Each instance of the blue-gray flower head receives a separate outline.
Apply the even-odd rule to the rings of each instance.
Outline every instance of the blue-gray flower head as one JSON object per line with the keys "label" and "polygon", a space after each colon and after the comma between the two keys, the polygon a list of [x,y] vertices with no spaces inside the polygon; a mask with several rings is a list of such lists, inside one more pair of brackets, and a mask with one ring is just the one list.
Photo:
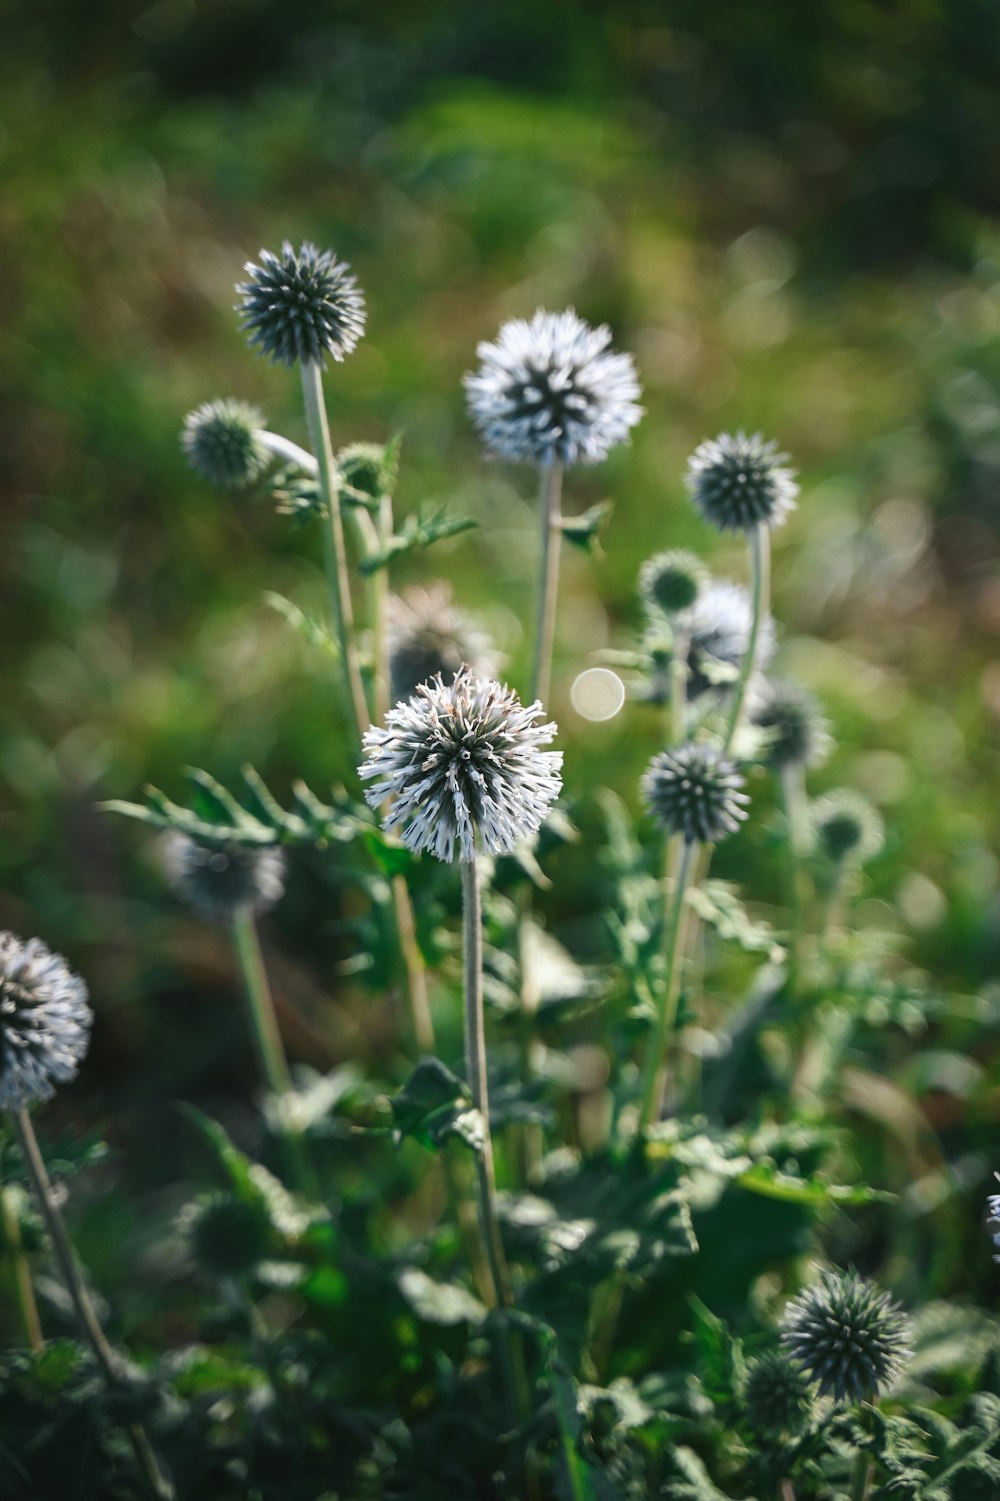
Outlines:
{"label": "blue-gray flower head", "polygon": [[273,846],[249,846],[230,841],[203,845],[185,834],[175,831],[169,835],[165,845],[164,860],[168,880],[185,902],[201,915],[212,920],[228,920],[244,914],[259,915],[276,904],[284,892],[285,859],[283,851]]}
{"label": "blue-gray flower head", "polygon": [[720,758],[711,746],[698,742],[691,742],[662,752],[653,759],[643,778],[642,789],[646,803],[668,834],[681,834],[686,842],[716,843],[736,830],[745,818],[749,797],[743,792],[744,780],[733,763]]}
{"label": "blue-gray flower head", "polygon": [[771,679],[762,685],[751,713],[752,722],[768,733],[768,743],[764,755],[765,763],[775,770],[791,765],[818,766],[828,759],[832,745],[828,722],[815,696],[806,689],[791,681]]}
{"label": "blue-gray flower head", "polygon": [[865,863],[879,853],[884,843],[884,826],[881,816],[865,797],[852,789],[838,789],[819,798],[810,806],[810,823],[814,847],[833,862]]}
{"label": "blue-gray flower head", "polygon": [[994,1247],[994,1260],[1000,1262],[1000,1194],[989,1196],[987,1202],[988,1217],[986,1223],[987,1231],[991,1234]]}
{"label": "blue-gray flower head", "polygon": [[791,1359],[819,1386],[820,1393],[831,1397],[838,1403],[868,1400],[892,1384],[900,1373],[910,1353],[908,1319],[898,1304],[881,1288],[852,1271],[823,1271],[818,1281],[786,1305],[781,1325],[781,1341]]}
{"label": "blue-gray flower head", "polygon": [[[728,688],[736,679],[749,643],[753,617],[752,598],[745,587],[728,580],[711,582],[700,594],[687,616],[686,625],[690,640],[688,697],[693,699],[714,688]],[[758,635],[755,668],[757,672],[764,671],[775,653],[776,637],[773,617],[768,613],[762,621]]]}
{"label": "blue-gray flower head", "polygon": [[452,861],[456,848],[462,861],[475,859],[478,837],[486,853],[509,854],[518,841],[535,835],[561,788],[562,753],[539,749],[555,737],[554,723],[536,723],[543,713],[540,702],[524,707],[511,689],[462,668],[447,685],[441,678],[419,687],[413,696],[389,712],[384,729],[372,727],[364,734],[365,761],[359,769],[361,779],[373,782],[364,795],[372,807],[388,803],[382,823],[416,853],[426,851],[443,861]]}
{"label": "blue-gray flower head", "polygon": [[253,346],[275,363],[289,366],[299,363],[324,364],[327,354],[339,362],[355,348],[365,329],[365,300],[348,265],[328,250],[321,251],[310,242],[304,242],[297,252],[287,240],[278,255],[263,248],[259,253],[259,264],[248,262],[244,268],[250,279],[237,285],[243,326]]}
{"label": "blue-gray flower head", "polygon": [[656,555],[645,562],[640,569],[639,580],[640,592],[647,605],[667,615],[675,615],[693,607],[702,591],[708,586],[709,576],[707,568],[698,556],[688,550],[669,550]]}
{"label": "blue-gray flower head", "polygon": [[771,527],[781,525],[794,506],[798,490],[793,471],[785,465],[786,456],[778,451],[776,444],[766,441],[759,435],[725,434],[700,444],[689,461],[687,483],[697,509],[706,520],[722,531],[747,531],[761,524]]}
{"label": "blue-gray flower head", "polygon": [[64,959],[35,938],[23,941],[9,932],[0,932],[0,1110],[18,1111],[53,1095],[57,1085],[73,1079],[88,1048],[93,1017],[85,983],[70,971]]}
{"label": "blue-gray flower head", "polygon": [[464,377],[469,412],[488,449],[499,458],[541,464],[559,461],[568,466],[601,462],[613,447],[624,441],[643,413],[638,403],[641,392],[631,355],[609,351],[611,332],[605,325],[593,330],[570,309],[556,315],[539,309],[530,322],[519,318],[503,324],[495,341],[478,344],[479,370]]}
{"label": "blue-gray flower head", "polygon": [[435,580],[427,588],[411,587],[401,596],[390,596],[387,611],[387,637],[391,694],[394,702],[411,698],[418,686],[440,675],[447,685],[465,663],[476,678],[495,678],[500,663],[488,636],[476,620],[453,604],[450,585]]}
{"label": "blue-gray flower head", "polygon": [[766,1433],[797,1433],[806,1425],[814,1404],[806,1379],[799,1368],[782,1355],[774,1351],[769,1351],[749,1365],[743,1397],[750,1423],[756,1431]]}
{"label": "blue-gray flower head", "polygon": [[256,435],[265,425],[262,414],[252,406],[233,398],[223,398],[203,404],[188,414],[184,420],[181,441],[184,452],[194,470],[215,487],[226,490],[237,490],[249,487],[270,463],[270,456]]}

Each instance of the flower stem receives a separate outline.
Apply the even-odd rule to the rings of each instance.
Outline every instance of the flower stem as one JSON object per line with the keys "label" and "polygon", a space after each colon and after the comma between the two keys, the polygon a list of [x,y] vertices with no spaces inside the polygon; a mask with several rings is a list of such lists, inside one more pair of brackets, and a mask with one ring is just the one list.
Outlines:
{"label": "flower stem", "polygon": [[729,757],[742,725],[748,688],[756,666],[762,627],[769,605],[770,577],[770,532],[764,524],[758,523],[748,536],[751,565],[752,617],[749,637],[732,701],[729,721],[722,751],[722,757]]}
{"label": "flower stem", "polygon": [[255,1043],[262,1074],[270,1090],[277,1095],[290,1092],[292,1085],[265,969],[255,920],[251,912],[243,911],[236,914],[232,921],[233,942],[243,980]]}
{"label": "flower stem", "polygon": [[301,364],[301,377],[308,429],[318,469],[318,476],[325,506],[324,554],[331,605],[341,653],[346,691],[352,707],[358,744],[369,723],[368,707],[358,660],[338,480],[323,395],[321,368],[312,361]]}
{"label": "flower stem", "polygon": [[557,609],[560,549],[562,532],[561,501],[563,467],[560,461],[554,460],[540,467],[538,506],[541,530],[540,568],[537,598],[537,622],[531,698],[547,702],[550,690],[553,647]]}
{"label": "flower stem", "polygon": [[392,877],[391,886],[399,943],[406,974],[406,983],[412,1027],[417,1048],[423,1054],[432,1054],[435,1046],[435,1033],[427,989],[426,969],[417,938],[413,905],[405,877],[400,873]]}
{"label": "flower stem", "polygon": [[[481,1237],[486,1246],[491,1306],[506,1310],[514,1308],[514,1299],[499,1227],[488,1093],[482,975],[482,912],[478,865],[475,859],[461,862],[463,909],[464,1011],[466,1075],[474,1105],[482,1119],[483,1144],[475,1159]],[[529,1405],[523,1345],[504,1323],[499,1332],[501,1361],[511,1414],[517,1420],[527,1416]]]}
{"label": "flower stem", "polygon": [[0,1186],[0,1218],[2,1222],[2,1240],[10,1265],[14,1294],[20,1320],[27,1344],[36,1353],[43,1349],[44,1343],[28,1262],[24,1249],[15,1205],[9,1188]]}
{"label": "flower stem", "polygon": [[265,430],[254,430],[253,439],[275,457],[293,464],[303,472],[315,477],[318,475],[319,467],[313,455],[282,435]]}
{"label": "flower stem", "polygon": [[804,866],[806,801],[803,767],[800,763],[782,766],[780,773],[780,786],[788,833],[787,847],[789,866],[788,875],[791,928],[788,962],[789,987],[792,994],[796,989],[802,958],[802,949],[805,932],[805,915],[808,898],[807,874]]}
{"label": "flower stem", "polygon": [[645,1130],[658,1118],[662,1110],[668,1075],[668,1057],[671,1039],[676,1021],[679,991],[681,939],[687,888],[700,845],[685,840],[672,892],[665,881],[664,899],[667,908],[665,949],[666,973],[654,1031],[648,1045],[645,1063],[639,1124],[640,1130]]}
{"label": "flower stem", "polygon": [[[82,1334],[90,1345],[106,1384],[113,1389],[120,1388],[125,1378],[124,1362],[112,1349],[101,1326],[79,1267],[49,1179],[28,1112],[22,1109],[13,1116],[23,1156]],[[172,1501],[174,1490],[163,1475],[145,1430],[140,1423],[132,1423],[127,1426],[128,1436],[147,1491],[154,1501]]]}
{"label": "flower stem", "polygon": [[851,1478],[850,1501],[867,1501],[872,1475],[872,1462],[868,1453],[864,1450],[859,1450],[855,1456]]}

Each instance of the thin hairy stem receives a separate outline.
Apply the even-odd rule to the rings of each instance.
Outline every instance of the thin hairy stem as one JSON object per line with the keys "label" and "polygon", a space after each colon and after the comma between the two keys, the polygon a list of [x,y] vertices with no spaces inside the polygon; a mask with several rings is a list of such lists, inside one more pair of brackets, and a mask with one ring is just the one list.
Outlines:
{"label": "thin hairy stem", "polygon": [[251,912],[238,912],[232,920],[233,942],[243,981],[254,1040],[262,1075],[272,1094],[281,1095],[291,1090],[292,1084],[262,955],[255,919]]}
{"label": "thin hairy stem", "polygon": [[27,1258],[24,1250],[15,1203],[9,1187],[0,1187],[0,1217],[2,1221],[2,1242],[9,1262],[14,1296],[19,1318],[28,1347],[37,1353],[43,1349],[44,1341]]}
{"label": "thin hairy stem", "polygon": [[550,693],[552,661],[558,598],[559,566],[562,531],[561,501],[563,468],[561,462],[554,460],[540,467],[538,504],[541,542],[537,599],[537,621],[531,697],[546,703]]}
{"label": "thin hairy stem", "polygon": [[646,1130],[661,1114],[667,1085],[670,1044],[676,1022],[679,994],[681,941],[688,883],[701,845],[685,841],[672,891],[664,881],[664,896],[666,912],[665,956],[666,972],[654,1030],[648,1044],[642,1086],[642,1100],[639,1119],[640,1130]]}
{"label": "thin hairy stem", "polygon": [[797,762],[781,768],[779,778],[782,802],[787,826],[788,884],[791,924],[788,964],[790,990],[795,991],[802,960],[802,948],[805,936],[806,910],[809,902],[808,879],[804,861],[807,842],[807,808],[803,765]]}
{"label": "thin hairy stem", "polygon": [[426,1055],[432,1053],[435,1045],[435,1031],[429,1003],[425,965],[417,938],[415,918],[410,894],[404,875],[396,874],[392,879],[391,886],[398,937],[406,975],[406,984],[412,1028],[418,1050]]}
{"label": "thin hairy stem", "polygon": [[[383,720],[390,707],[390,691],[388,657],[388,611],[389,589],[388,568],[375,569],[371,576],[373,691],[376,720]],[[391,496],[383,496],[379,504],[377,541],[383,548],[393,533],[393,514]]]}
{"label": "thin hairy stem", "polygon": [[770,578],[770,532],[764,524],[758,524],[748,534],[751,569],[752,617],[749,637],[741,664],[739,676],[733,692],[727,729],[722,751],[723,758],[730,756],[743,722],[748,687],[756,667],[762,628],[769,606]]}
{"label": "thin hairy stem", "polygon": [[867,1501],[869,1493],[873,1470],[871,1458],[865,1450],[859,1450],[855,1456],[852,1472],[850,1490],[850,1501]]}
{"label": "thin hairy stem", "polygon": [[268,430],[254,430],[253,437],[258,444],[276,457],[293,464],[302,471],[314,477],[318,475],[319,467],[314,456],[289,439]]}
{"label": "thin hairy stem", "polygon": [[[127,1378],[124,1363],[111,1347],[100,1324],[89,1293],[80,1271],[38,1144],[28,1112],[23,1110],[14,1113],[14,1120],[25,1164],[82,1334],[89,1344],[106,1384],[113,1389],[119,1389]],[[131,1423],[126,1430],[147,1492],[156,1501],[173,1501],[173,1488],[163,1475],[145,1430],[140,1423]]]}
{"label": "thin hairy stem", "polygon": [[331,606],[339,644],[346,692],[352,708],[358,745],[370,721],[357,652],[338,479],[323,396],[321,368],[314,362],[306,362],[301,365],[302,387],[310,439],[314,452],[326,516],[323,530],[325,563]]}

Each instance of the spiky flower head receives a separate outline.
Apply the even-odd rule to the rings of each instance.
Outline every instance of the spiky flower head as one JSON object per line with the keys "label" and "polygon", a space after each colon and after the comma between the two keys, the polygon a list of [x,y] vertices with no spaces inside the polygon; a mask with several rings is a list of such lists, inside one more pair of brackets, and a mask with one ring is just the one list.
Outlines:
{"label": "spiky flower head", "polygon": [[267,1255],[272,1239],[272,1228],[263,1206],[238,1197],[232,1193],[218,1193],[194,1203],[184,1214],[181,1226],[186,1235],[195,1261],[202,1271],[216,1278],[236,1278],[251,1272]]}
{"label": "spiky flower head", "polygon": [[244,914],[258,915],[274,906],[284,892],[285,858],[282,850],[273,846],[250,846],[231,841],[203,844],[176,830],[166,840],[164,860],[168,880],[182,898],[201,916],[214,920],[229,920]]}
{"label": "spiky flower head", "polygon": [[[693,699],[714,688],[728,688],[736,679],[745,654],[748,650],[753,618],[752,597],[745,587],[729,580],[712,581],[699,595],[688,615],[686,626],[690,640],[688,696]],[[774,654],[776,639],[773,617],[768,613],[763,617],[758,633],[755,668],[758,673],[765,670]]]}
{"label": "spiky flower head", "polygon": [[880,852],[884,843],[884,824],[878,812],[864,796],[852,789],[837,789],[817,799],[810,807],[810,823],[814,848],[832,861],[863,864]]}
{"label": "spiky flower head", "polygon": [[881,1288],[852,1271],[825,1270],[818,1280],[786,1305],[780,1327],[783,1347],[810,1379],[818,1384],[820,1393],[840,1402],[868,1400],[890,1385],[900,1373],[910,1353],[909,1320],[897,1303]]}
{"label": "spiky flower head", "polygon": [[349,266],[329,250],[320,250],[313,244],[305,241],[297,251],[285,240],[279,255],[261,248],[258,263],[248,262],[244,267],[249,279],[237,285],[243,326],[251,345],[275,363],[290,366],[299,363],[324,364],[327,355],[339,362],[355,348],[365,329],[365,302]]}
{"label": "spiky flower head", "polygon": [[763,685],[751,712],[752,723],[768,732],[768,744],[763,756],[767,765],[776,770],[793,765],[820,766],[829,756],[832,745],[828,722],[816,697],[802,686],[787,680],[770,679]]}
{"label": "spiky flower head", "polygon": [[450,585],[436,580],[425,588],[411,587],[401,596],[390,596],[387,611],[387,632],[391,695],[396,702],[410,698],[419,685],[439,676],[449,684],[464,663],[476,677],[494,678],[500,663],[488,637],[473,617],[453,605]]}
{"label": "spiky flower head", "polygon": [[733,763],[720,758],[711,746],[698,742],[689,743],[664,751],[653,759],[643,778],[642,789],[647,805],[669,834],[681,834],[687,843],[715,843],[735,831],[747,815],[748,796],[742,791],[744,780]]}
{"label": "spiky flower head", "polygon": [[624,441],[643,413],[638,403],[641,392],[631,355],[609,351],[612,334],[607,325],[592,329],[570,308],[556,315],[539,309],[531,320],[515,319],[503,324],[495,341],[478,344],[479,370],[464,377],[469,412],[488,449],[499,458],[545,465],[557,460],[568,466],[601,462],[615,445]]}
{"label": "spiky flower head", "polygon": [[661,552],[645,562],[640,569],[639,580],[640,592],[647,604],[667,615],[673,615],[690,609],[709,582],[708,570],[700,559],[692,552],[678,549]]}
{"label": "spiky flower head", "polygon": [[561,788],[562,753],[539,749],[555,737],[555,723],[536,723],[544,711],[538,701],[524,708],[512,689],[462,668],[448,685],[439,676],[433,683],[420,685],[413,696],[390,711],[384,728],[371,727],[363,738],[367,759],[358,770],[362,779],[373,782],[364,795],[372,807],[392,800],[382,818],[385,829],[399,833],[408,848],[451,862],[457,845],[462,862],[475,859],[478,838],[488,854],[509,854],[517,842],[536,833]]}
{"label": "spiky flower head", "polygon": [[10,932],[0,932],[0,1110],[18,1111],[54,1095],[56,1085],[72,1080],[88,1048],[93,1018],[84,981],[70,971],[65,960],[36,938],[23,941]]}
{"label": "spiky flower head", "polygon": [[751,1363],[747,1372],[744,1399],[749,1421],[757,1432],[797,1433],[805,1426],[812,1409],[812,1399],[806,1379],[799,1368],[778,1352],[770,1351]]}
{"label": "spiky flower head", "polygon": [[703,442],[691,457],[686,478],[695,506],[703,517],[720,531],[747,531],[761,524],[772,527],[782,524],[794,506],[798,488],[793,471],[785,465],[786,455],[779,452],[776,443],[765,441],[760,434],[750,436],[739,432]]}
{"label": "spiky flower head", "polygon": [[360,501],[377,501],[393,492],[398,474],[399,454],[398,441],[388,444],[358,442],[346,446],[338,452],[336,461],[341,483]]}
{"label": "spiky flower head", "polygon": [[257,432],[264,427],[264,417],[255,407],[234,398],[221,398],[201,405],[185,416],[181,437],[182,448],[192,467],[213,486],[227,491],[248,488],[268,466],[270,456],[257,437]]}

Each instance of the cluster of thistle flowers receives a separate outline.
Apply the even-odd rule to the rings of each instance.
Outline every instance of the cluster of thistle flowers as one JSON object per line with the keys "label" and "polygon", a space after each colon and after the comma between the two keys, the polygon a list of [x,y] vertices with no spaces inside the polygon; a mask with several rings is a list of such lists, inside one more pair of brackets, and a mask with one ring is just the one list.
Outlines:
{"label": "cluster of thistle flowers", "polygon": [[[644,698],[655,704],[668,703],[677,691],[675,670],[681,668],[682,730],[687,731],[730,704],[729,732],[724,738],[725,755],[710,739],[673,746],[655,759],[644,782],[647,801],[667,830],[692,842],[715,843],[734,831],[747,815],[740,760],[758,759],[783,778],[823,765],[833,750],[829,724],[815,695],[798,683],[768,674],[778,644],[775,623],[765,604],[756,609],[750,589],[730,579],[713,579],[703,561],[692,552],[668,549],[648,560],[639,572],[639,592],[647,616],[641,657],[645,670]],[[782,523],[794,505],[798,489],[795,476],[773,443],[737,432],[701,444],[690,460],[686,482],[697,510],[722,532],[767,530]],[[864,863],[880,851],[884,836],[880,814],[854,789],[838,789],[809,804],[806,833],[807,847],[839,866]]]}

